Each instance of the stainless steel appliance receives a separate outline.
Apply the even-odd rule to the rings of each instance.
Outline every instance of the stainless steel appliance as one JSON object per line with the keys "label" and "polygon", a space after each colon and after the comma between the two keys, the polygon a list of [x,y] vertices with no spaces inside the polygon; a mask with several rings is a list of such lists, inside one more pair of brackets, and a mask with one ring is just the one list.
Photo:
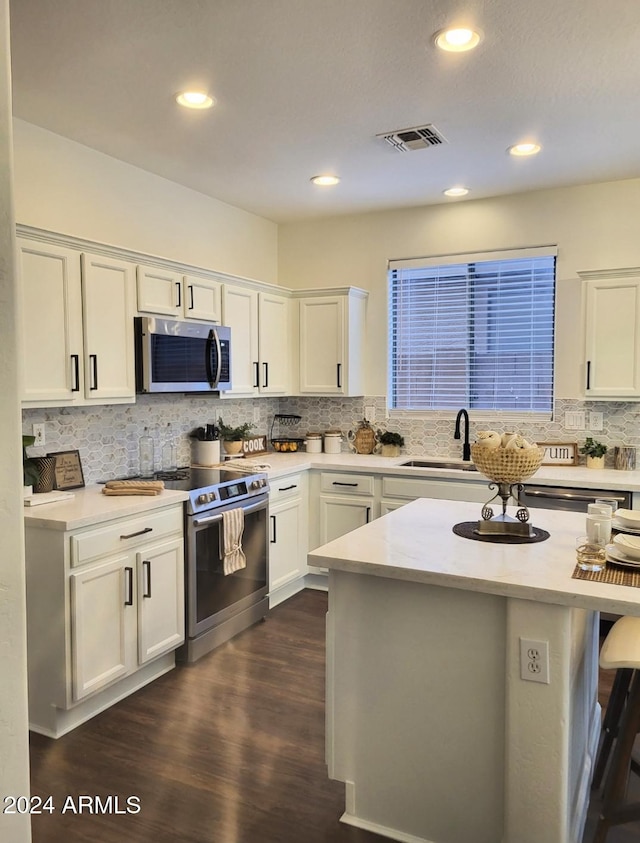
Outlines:
{"label": "stainless steel appliance", "polygon": [[[249,474],[227,469],[187,468],[168,473],[159,472],[156,476],[164,481],[166,488],[190,492],[185,511],[185,563],[186,641],[177,654],[179,661],[192,662],[268,614],[269,551],[268,518],[269,483],[265,472]],[[228,575],[224,574],[223,551],[223,512],[240,506],[244,512],[244,531],[241,543],[246,559],[246,567]]]}
{"label": "stainless steel appliance", "polygon": [[136,377],[136,392],[152,393],[224,391],[231,388],[231,332],[229,328],[217,325],[151,317],[136,317],[134,321]]}
{"label": "stainless steel appliance", "polygon": [[616,498],[619,508],[631,508],[631,492],[606,490],[548,486],[525,483],[523,491],[520,495],[520,501],[530,508],[542,508],[582,512],[586,513],[588,504],[594,502],[596,498]]}

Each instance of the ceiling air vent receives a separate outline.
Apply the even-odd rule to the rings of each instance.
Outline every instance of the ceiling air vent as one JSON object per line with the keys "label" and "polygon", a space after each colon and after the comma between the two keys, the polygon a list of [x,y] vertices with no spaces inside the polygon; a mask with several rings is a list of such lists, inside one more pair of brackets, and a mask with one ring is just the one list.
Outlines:
{"label": "ceiling air vent", "polygon": [[427,125],[378,134],[377,136],[385,141],[397,150],[403,152],[411,151],[439,145],[448,142],[432,124],[425,124]]}

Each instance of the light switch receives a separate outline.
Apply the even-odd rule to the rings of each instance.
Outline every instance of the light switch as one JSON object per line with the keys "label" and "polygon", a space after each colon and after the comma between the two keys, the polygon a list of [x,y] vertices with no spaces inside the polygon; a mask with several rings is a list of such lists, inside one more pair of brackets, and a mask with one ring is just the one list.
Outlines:
{"label": "light switch", "polygon": [[585,430],[586,426],[585,411],[567,411],[564,415],[564,428],[567,430]]}

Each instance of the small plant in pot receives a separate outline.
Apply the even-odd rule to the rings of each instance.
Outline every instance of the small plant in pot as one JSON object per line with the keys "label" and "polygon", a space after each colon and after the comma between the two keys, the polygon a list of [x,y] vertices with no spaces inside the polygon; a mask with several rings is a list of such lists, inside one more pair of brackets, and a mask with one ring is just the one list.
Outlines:
{"label": "small plant in pot", "polygon": [[590,437],[587,437],[584,445],[580,447],[579,451],[586,456],[586,462],[587,468],[604,468],[604,456],[608,450],[606,445],[597,441]]}
{"label": "small plant in pot", "polygon": [[27,495],[31,494],[34,486],[38,483],[39,477],[39,471],[36,462],[27,455],[26,448],[34,445],[36,437],[27,435],[22,435],[23,467],[23,480],[24,494]]}
{"label": "small plant in pot", "polygon": [[246,423],[234,427],[225,425],[221,418],[218,418],[218,425],[225,452],[229,454],[241,453],[242,447],[242,440],[252,431],[254,426],[250,423]]}
{"label": "small plant in pot", "polygon": [[405,441],[402,435],[396,432],[386,431],[380,435],[379,440],[381,444],[381,452],[382,456],[388,456],[392,457],[399,456],[400,452],[400,448],[404,446]]}

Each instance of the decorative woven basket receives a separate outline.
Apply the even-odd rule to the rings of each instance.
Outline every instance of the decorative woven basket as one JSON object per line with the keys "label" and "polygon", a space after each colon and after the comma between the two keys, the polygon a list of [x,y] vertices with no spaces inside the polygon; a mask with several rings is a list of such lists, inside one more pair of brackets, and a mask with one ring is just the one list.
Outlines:
{"label": "decorative woven basket", "polygon": [[525,449],[501,448],[492,448],[474,443],[471,447],[471,457],[478,470],[492,481],[512,484],[522,482],[534,474],[540,466],[544,455],[544,449],[537,447]]}

